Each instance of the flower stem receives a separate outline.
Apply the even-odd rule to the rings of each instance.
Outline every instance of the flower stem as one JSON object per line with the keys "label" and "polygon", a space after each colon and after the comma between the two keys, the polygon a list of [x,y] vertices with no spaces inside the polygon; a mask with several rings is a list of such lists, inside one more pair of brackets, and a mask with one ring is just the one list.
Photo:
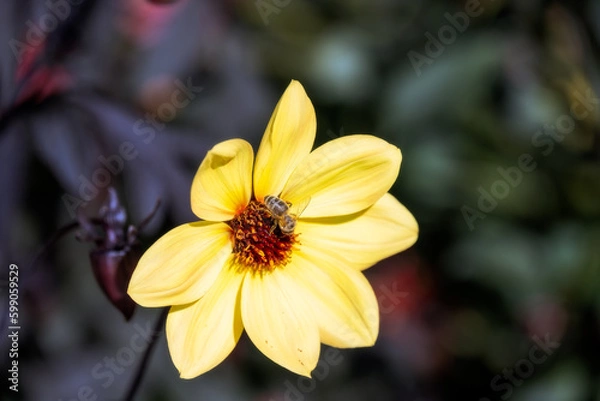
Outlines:
{"label": "flower stem", "polygon": [[149,342],[137,371],[124,399],[126,401],[133,401],[136,394],[139,388],[148,364],[152,351],[156,344],[159,338],[167,316],[169,308],[163,308],[161,313],[155,324],[150,342]]}

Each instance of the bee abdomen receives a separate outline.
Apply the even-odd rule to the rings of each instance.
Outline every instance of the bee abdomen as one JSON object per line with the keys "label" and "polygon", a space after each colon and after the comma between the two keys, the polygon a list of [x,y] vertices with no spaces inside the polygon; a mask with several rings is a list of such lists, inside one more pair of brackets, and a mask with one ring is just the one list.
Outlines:
{"label": "bee abdomen", "polygon": [[279,223],[280,228],[282,232],[286,234],[290,234],[293,233],[296,226],[296,220],[291,216],[287,214],[285,214],[281,219]]}

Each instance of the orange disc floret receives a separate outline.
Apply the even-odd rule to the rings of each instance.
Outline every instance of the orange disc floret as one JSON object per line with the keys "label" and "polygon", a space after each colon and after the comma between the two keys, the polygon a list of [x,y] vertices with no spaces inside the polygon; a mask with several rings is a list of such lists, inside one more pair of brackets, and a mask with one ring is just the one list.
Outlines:
{"label": "orange disc floret", "polygon": [[297,234],[288,234],[282,233],[276,222],[264,204],[252,199],[244,210],[228,223],[232,230],[233,251],[236,263],[240,268],[247,269],[254,273],[262,274],[270,272],[276,268],[285,266],[290,260],[292,250],[297,241]]}

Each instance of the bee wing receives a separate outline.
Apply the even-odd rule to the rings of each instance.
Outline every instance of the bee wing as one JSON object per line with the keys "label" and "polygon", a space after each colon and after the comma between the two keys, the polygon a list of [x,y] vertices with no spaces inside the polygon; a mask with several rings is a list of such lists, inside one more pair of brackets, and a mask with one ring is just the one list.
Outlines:
{"label": "bee wing", "polygon": [[310,197],[307,198],[295,204],[293,204],[290,208],[290,214],[295,215],[293,216],[298,217],[302,214],[309,204],[311,199]]}

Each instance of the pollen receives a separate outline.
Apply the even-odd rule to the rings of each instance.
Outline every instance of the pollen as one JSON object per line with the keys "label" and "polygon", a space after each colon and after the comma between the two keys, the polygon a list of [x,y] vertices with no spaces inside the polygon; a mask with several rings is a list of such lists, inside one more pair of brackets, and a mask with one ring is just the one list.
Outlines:
{"label": "pollen", "polygon": [[277,268],[285,266],[289,262],[293,248],[297,243],[297,234],[288,234],[282,233],[275,220],[264,204],[255,200],[251,200],[244,210],[239,213],[236,217],[228,222],[232,230],[233,252],[238,266],[257,274],[263,274],[271,272]]}

